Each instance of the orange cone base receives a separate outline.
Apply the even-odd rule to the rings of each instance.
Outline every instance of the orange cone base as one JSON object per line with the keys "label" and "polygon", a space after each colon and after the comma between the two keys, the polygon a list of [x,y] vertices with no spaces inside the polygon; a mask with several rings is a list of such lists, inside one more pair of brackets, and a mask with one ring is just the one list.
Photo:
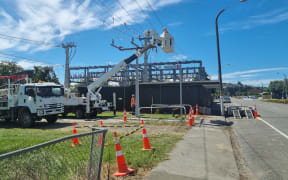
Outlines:
{"label": "orange cone base", "polygon": [[83,144],[79,142],[80,143],[72,143],[72,147],[74,147],[78,145],[79,145]]}
{"label": "orange cone base", "polygon": [[121,176],[126,176],[132,173],[134,173],[134,170],[132,169],[128,169],[127,172],[122,172],[124,173],[117,172],[112,175],[117,177]]}
{"label": "orange cone base", "polygon": [[146,147],[146,149],[144,148],[140,149],[143,151],[151,151],[155,148],[154,147],[151,147],[147,149]]}

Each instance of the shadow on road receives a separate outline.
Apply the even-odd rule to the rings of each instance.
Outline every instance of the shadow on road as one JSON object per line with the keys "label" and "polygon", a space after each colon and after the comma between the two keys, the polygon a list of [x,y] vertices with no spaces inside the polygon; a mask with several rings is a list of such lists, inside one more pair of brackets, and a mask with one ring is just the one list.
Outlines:
{"label": "shadow on road", "polygon": [[231,122],[229,122],[222,120],[211,120],[209,125],[208,123],[207,125],[222,126],[232,126],[234,123],[230,121]]}

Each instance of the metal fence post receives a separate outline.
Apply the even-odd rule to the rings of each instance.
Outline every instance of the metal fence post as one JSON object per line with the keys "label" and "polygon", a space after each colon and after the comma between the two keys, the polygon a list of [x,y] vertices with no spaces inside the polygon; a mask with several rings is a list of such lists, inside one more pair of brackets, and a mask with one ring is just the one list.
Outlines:
{"label": "metal fence post", "polygon": [[102,163],[103,153],[105,140],[106,134],[108,130],[106,129],[107,130],[103,131],[103,136],[101,144],[100,156],[98,169],[97,180],[100,180],[101,170]]}
{"label": "metal fence post", "polygon": [[[93,133],[92,136],[91,140],[92,139],[91,143],[90,158],[89,166],[88,177],[89,180],[91,179],[91,175],[92,161],[93,157],[94,145],[95,137],[95,133]],[[95,130],[96,129],[92,129],[92,131],[95,132]]]}

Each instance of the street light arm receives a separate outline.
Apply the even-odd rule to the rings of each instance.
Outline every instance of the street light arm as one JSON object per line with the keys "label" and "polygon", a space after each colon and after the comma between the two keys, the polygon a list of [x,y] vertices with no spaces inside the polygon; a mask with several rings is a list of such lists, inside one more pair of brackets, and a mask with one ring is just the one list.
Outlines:
{"label": "street light arm", "polygon": [[226,10],[226,9],[227,8],[223,9],[220,11],[219,12],[216,17],[215,23],[217,27],[218,25],[218,19],[221,14]]}

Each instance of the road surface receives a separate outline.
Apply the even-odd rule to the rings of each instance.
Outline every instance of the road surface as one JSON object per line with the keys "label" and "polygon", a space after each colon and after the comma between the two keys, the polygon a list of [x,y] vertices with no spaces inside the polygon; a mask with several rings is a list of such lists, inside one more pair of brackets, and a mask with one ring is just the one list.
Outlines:
{"label": "road surface", "polygon": [[256,104],[258,112],[263,120],[248,120],[246,119],[234,120],[234,128],[238,137],[238,141],[244,158],[250,170],[253,175],[253,179],[268,179],[275,180],[281,179],[285,180],[288,179],[288,105],[282,104],[263,102],[259,100],[243,100],[232,98],[232,104],[241,105],[253,106]]}

